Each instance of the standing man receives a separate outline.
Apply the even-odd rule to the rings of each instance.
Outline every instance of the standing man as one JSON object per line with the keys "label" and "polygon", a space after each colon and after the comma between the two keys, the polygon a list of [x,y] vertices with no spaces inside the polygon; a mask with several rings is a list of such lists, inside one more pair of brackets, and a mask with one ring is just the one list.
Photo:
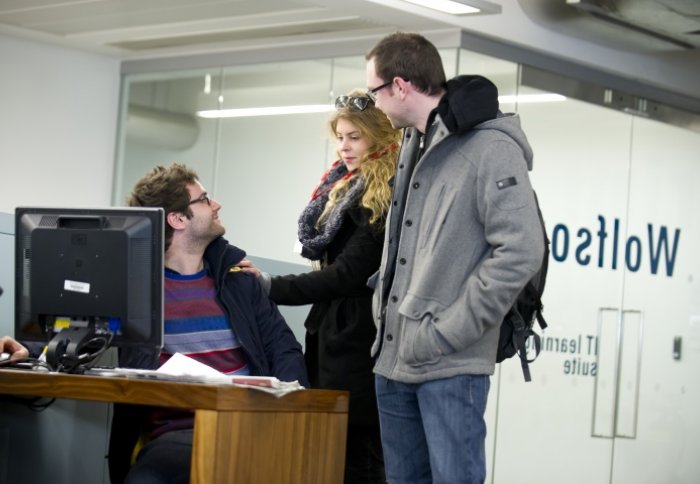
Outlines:
{"label": "standing man", "polygon": [[[160,353],[123,349],[120,355],[120,366],[142,368],[157,368],[176,352],[183,353],[226,374],[275,376],[283,381],[297,381],[304,386],[309,386],[302,350],[293,333],[254,276],[245,273],[236,267],[245,255],[244,251],[229,244],[223,237],[225,229],[219,217],[221,205],[207,194],[194,171],[181,164],[174,164],[167,167],[157,166],[136,183],[129,200],[130,206],[163,207],[165,216],[164,347]],[[128,461],[134,443],[126,444],[145,430],[151,440],[141,451],[126,477],[126,483],[189,483],[192,442],[193,413],[167,409],[152,410],[141,426],[134,424],[139,412],[130,406],[115,407],[110,446],[110,471],[112,483],[121,482],[124,464],[115,461],[120,456]]]}
{"label": "standing man", "polygon": [[436,46],[418,34],[396,33],[384,37],[366,56],[368,94],[396,128],[406,128],[397,168],[381,266],[374,296],[375,321],[379,330],[371,353],[377,358],[374,369],[387,476],[391,484],[446,483],[482,483],[485,479],[485,406],[495,363],[501,321],[519,293],[541,265],[544,243],[533,192],[527,175],[532,166],[532,152],[516,115],[499,112],[497,88],[481,76],[460,76],[447,82]]}

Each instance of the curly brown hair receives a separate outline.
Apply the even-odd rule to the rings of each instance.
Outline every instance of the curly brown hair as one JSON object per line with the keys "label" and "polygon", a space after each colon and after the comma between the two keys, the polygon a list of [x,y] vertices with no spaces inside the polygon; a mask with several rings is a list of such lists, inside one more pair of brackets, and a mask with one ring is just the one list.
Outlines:
{"label": "curly brown hair", "polygon": [[[359,163],[358,174],[364,179],[365,189],[361,201],[361,206],[371,211],[370,223],[384,222],[389,207],[391,196],[391,189],[387,181],[394,175],[397,160],[398,146],[401,136],[401,131],[393,128],[385,114],[369,102],[366,108],[361,111],[352,110],[350,106],[337,109],[332,115],[329,121],[329,127],[333,137],[335,137],[338,120],[344,119],[353,124],[369,142],[368,152]],[[323,220],[332,207],[349,189],[349,179],[338,181],[329,194],[329,199],[319,221]],[[347,96],[356,97],[366,96],[366,90],[354,89]]]}
{"label": "curly brown hair", "polygon": [[[189,218],[193,215],[190,208],[190,194],[187,187],[199,180],[196,172],[182,164],[174,163],[169,166],[156,166],[139,180],[136,183],[131,193],[127,198],[127,205],[137,207],[159,207],[163,208],[166,218],[169,213],[174,212],[182,213]],[[167,251],[172,240],[173,229],[166,221],[165,226],[165,250]]]}

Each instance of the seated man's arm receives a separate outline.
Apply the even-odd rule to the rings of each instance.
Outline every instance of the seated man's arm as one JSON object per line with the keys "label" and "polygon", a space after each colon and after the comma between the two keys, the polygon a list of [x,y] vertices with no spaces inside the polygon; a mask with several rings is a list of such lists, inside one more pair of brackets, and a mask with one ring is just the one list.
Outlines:
{"label": "seated man's arm", "polygon": [[301,345],[274,303],[269,298],[260,284],[251,277],[254,281],[254,298],[253,303],[255,307],[256,317],[264,351],[272,375],[283,381],[297,381],[306,388],[310,387]]}

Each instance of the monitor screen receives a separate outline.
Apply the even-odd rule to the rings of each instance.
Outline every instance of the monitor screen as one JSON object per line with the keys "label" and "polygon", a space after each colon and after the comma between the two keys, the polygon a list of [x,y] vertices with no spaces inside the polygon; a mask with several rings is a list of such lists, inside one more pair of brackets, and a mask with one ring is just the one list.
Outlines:
{"label": "monitor screen", "polygon": [[54,208],[20,207],[16,209],[15,276],[15,337],[21,341],[45,342],[48,346],[47,361],[53,366],[76,366],[88,346],[98,340],[112,346],[140,345],[158,348],[163,345],[163,210],[159,208]]}

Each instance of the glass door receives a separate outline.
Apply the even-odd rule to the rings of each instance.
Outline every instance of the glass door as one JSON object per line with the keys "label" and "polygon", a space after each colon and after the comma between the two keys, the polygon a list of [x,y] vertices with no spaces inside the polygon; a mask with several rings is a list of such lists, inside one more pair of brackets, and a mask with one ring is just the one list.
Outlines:
{"label": "glass door", "polygon": [[[544,299],[544,315],[550,326],[543,338],[543,352],[531,366],[532,382],[525,384],[519,363],[515,358],[500,364],[500,373],[493,381],[497,394],[497,416],[492,483],[569,483],[592,484],[609,482],[612,468],[615,380],[616,329],[622,313],[624,261],[620,246],[625,239],[630,151],[631,116],[574,100],[560,102],[518,104],[523,126],[534,150],[534,167],[531,177],[538,196],[551,241],[551,257]],[[524,86],[518,94],[537,94],[542,92]]]}
{"label": "glass door", "polygon": [[[550,104],[522,104],[517,107],[536,156],[532,178],[552,240],[550,268],[544,300],[544,314],[550,325],[543,339],[543,352],[531,368],[534,382],[525,384],[517,360],[504,362],[494,380],[496,421],[491,482],[617,484],[697,482],[700,466],[696,451],[700,446],[700,385],[697,378],[700,368],[700,219],[696,212],[700,204],[699,133],[577,101],[569,100]],[[533,89],[523,88],[522,93],[538,93]]]}
{"label": "glass door", "polygon": [[697,211],[700,207],[700,191],[697,186],[700,176],[700,133],[641,118],[634,118],[632,143],[627,248],[627,267],[621,324],[621,350],[612,480],[613,484],[664,483],[684,484],[697,483],[700,475],[700,461],[697,457],[700,446],[700,381],[700,251],[700,218]]}

